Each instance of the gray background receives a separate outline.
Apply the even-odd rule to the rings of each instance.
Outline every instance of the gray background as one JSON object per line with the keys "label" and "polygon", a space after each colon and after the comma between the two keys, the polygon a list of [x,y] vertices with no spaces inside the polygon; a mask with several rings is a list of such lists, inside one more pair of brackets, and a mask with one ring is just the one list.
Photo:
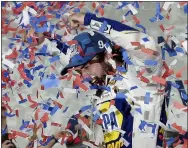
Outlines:
{"label": "gray background", "polygon": [[[160,24],[163,24],[165,28],[168,28],[174,24],[175,28],[170,34],[174,36],[179,40],[185,40],[185,38],[181,36],[186,33],[187,20],[187,16],[184,12],[182,7],[177,9],[178,2],[174,2],[171,6],[172,10],[170,14],[170,21],[165,18],[161,21],[160,20],[156,22],[151,23],[149,19],[155,15],[156,11],[156,2],[143,2],[139,3],[140,7],[136,16],[140,19],[141,23],[147,30],[147,34],[151,35],[155,39],[157,44],[157,36],[165,36],[164,32],[161,31],[159,27]],[[82,106],[88,103],[88,99],[85,104],[82,98],[82,101],[76,100],[74,95],[70,95],[64,96],[70,99],[61,100],[61,102],[65,107],[69,105],[69,109],[65,115],[61,115],[61,112],[57,113],[53,118],[53,121],[57,121],[65,126],[69,116]],[[13,103],[12,105],[14,109],[21,108],[20,115],[20,119],[12,118],[8,118],[8,124],[10,129],[16,129],[20,127],[22,118],[26,120],[31,118],[32,112],[27,105],[18,106]],[[120,10],[114,9],[118,6],[118,2],[111,2],[111,4],[105,6],[105,12],[104,16],[108,18],[114,19],[120,21],[122,20],[122,15],[126,13],[129,9],[125,6],[125,10]],[[171,67],[176,72],[182,67],[187,65],[187,55],[179,55],[175,57],[169,57],[167,53],[166,54],[167,63],[169,64],[175,59],[177,59],[177,64]],[[2,55],[8,50],[8,45],[12,42],[7,38],[12,34],[10,33],[6,35],[2,35]],[[33,83],[33,87],[29,89],[26,87],[22,89],[22,93],[32,92],[35,95],[37,88],[41,87],[37,78]],[[41,95],[45,101],[50,97],[53,98],[57,93],[57,89],[51,89],[46,92],[41,92]],[[21,138],[17,138],[18,145],[19,148],[23,148],[23,147],[28,141]],[[130,15],[126,19],[129,23],[125,23],[138,29],[140,29],[135,26],[135,22]],[[86,2],[86,6],[81,11],[88,11],[93,12],[93,8],[91,6],[91,2]],[[8,92],[9,95],[12,99],[17,100],[16,92],[13,87],[14,94],[10,93],[10,90],[3,90],[2,93]],[[181,102],[179,95],[175,89],[173,89],[173,94],[175,94],[172,99]],[[11,76],[12,79],[19,81],[19,77],[15,68],[14,72]],[[184,80],[187,79],[187,70],[183,72],[183,77],[180,79]],[[61,129],[57,129],[49,129],[48,133],[50,133]],[[164,9],[161,14],[165,17],[167,13]],[[62,82],[62,86],[66,86],[68,82]],[[58,21],[53,19],[52,23],[54,24]],[[161,6],[165,3],[164,2],[160,2]],[[14,3],[9,2],[11,6]],[[174,78],[170,78],[170,80],[175,80]],[[14,15],[9,17],[15,17]],[[47,70],[48,73],[51,70]],[[13,26],[15,25],[17,24],[13,24]]]}

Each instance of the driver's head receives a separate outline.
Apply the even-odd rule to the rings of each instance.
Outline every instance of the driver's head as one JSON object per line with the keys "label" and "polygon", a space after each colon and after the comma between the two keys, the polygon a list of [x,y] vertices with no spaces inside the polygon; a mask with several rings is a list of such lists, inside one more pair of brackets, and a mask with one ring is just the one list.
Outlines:
{"label": "driver's head", "polygon": [[[108,62],[109,56],[107,53],[106,49],[105,44],[106,43],[113,48],[112,45],[113,46],[111,42],[101,34],[94,32],[96,33],[92,36],[88,33],[83,33],[75,37],[75,40],[77,40],[79,45],[81,46],[84,54],[82,56],[79,54],[78,53],[71,58],[69,64],[63,69],[61,74],[63,75],[67,73],[67,69],[68,70],[74,67],[74,71],[75,70],[80,73],[83,77],[86,77],[91,76],[101,78],[109,72],[114,72],[114,70],[111,64]],[[112,50],[112,54],[115,54],[119,56],[121,55],[119,50]],[[124,62],[122,61],[122,57],[120,57],[119,60],[115,60],[116,62],[116,64]],[[117,57],[113,57],[116,59],[117,59]],[[75,51],[72,52],[76,53]]]}

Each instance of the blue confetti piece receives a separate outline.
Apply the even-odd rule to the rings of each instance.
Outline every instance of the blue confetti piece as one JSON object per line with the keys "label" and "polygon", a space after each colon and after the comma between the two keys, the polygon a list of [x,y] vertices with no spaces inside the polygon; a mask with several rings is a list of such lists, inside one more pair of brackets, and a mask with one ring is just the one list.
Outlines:
{"label": "blue confetti piece", "polygon": [[146,29],[143,25],[139,24],[136,24],[136,26],[142,29],[144,33],[146,33]]}
{"label": "blue confetti piece", "polygon": [[144,99],[144,104],[149,104],[150,100],[150,93],[148,92],[146,92]]}
{"label": "blue confetti piece", "polygon": [[135,110],[141,114],[142,114],[141,108],[136,108]]}
{"label": "blue confetti piece", "polygon": [[48,110],[49,111],[51,112],[53,109],[53,107],[49,107]]}
{"label": "blue confetti piece", "polygon": [[29,38],[27,38],[27,41],[30,45],[33,41],[31,37]]}
{"label": "blue confetti piece", "polygon": [[166,142],[168,146],[172,145],[175,140],[172,136],[170,139],[166,140]]}
{"label": "blue confetti piece", "polygon": [[123,76],[119,75],[115,75],[117,76],[114,76],[112,80],[119,81],[123,80]]}
{"label": "blue confetti piece", "polygon": [[153,22],[157,21],[157,18],[155,17],[150,18],[152,19],[148,19],[152,22]]}
{"label": "blue confetti piece", "polygon": [[162,56],[162,60],[165,61],[165,49],[163,48],[161,48]]}
{"label": "blue confetti piece", "polygon": [[47,123],[46,122],[42,122],[44,128],[48,127],[47,126]]}
{"label": "blue confetti piece", "polygon": [[9,77],[9,72],[6,71],[2,74],[4,74],[4,77]]}
{"label": "blue confetti piece", "polygon": [[61,15],[62,14],[56,13],[56,18],[59,19],[60,19]]}
{"label": "blue confetti piece", "polygon": [[23,103],[27,102],[27,99],[22,99],[24,100],[19,101],[19,104],[23,104]]}
{"label": "blue confetti piece", "polygon": [[10,43],[8,46],[11,50],[12,48],[15,44],[13,43]]}
{"label": "blue confetti piece", "polygon": [[153,66],[157,65],[157,61],[153,60],[146,60],[145,59],[144,64],[148,66]]}
{"label": "blue confetti piece", "polygon": [[57,105],[56,105],[50,113],[51,117],[52,116],[56,113],[59,108]]}
{"label": "blue confetti piece", "polygon": [[128,55],[125,49],[122,49],[123,60],[127,63],[125,64],[132,65],[134,64],[129,60],[129,59]]}
{"label": "blue confetti piece", "polygon": [[186,102],[188,99],[188,95],[185,93],[181,92],[181,96]]}
{"label": "blue confetti piece", "polygon": [[43,146],[47,146],[49,142],[54,138],[52,137],[48,137],[50,138],[47,138],[46,142],[42,143],[44,142],[41,140],[38,142]]}
{"label": "blue confetti piece", "polygon": [[8,132],[6,131],[7,129],[7,124],[6,127],[3,129],[1,129],[1,134],[4,135]]}
{"label": "blue confetti piece", "polygon": [[42,53],[46,53],[47,49],[47,45],[43,45],[41,49],[39,51]]}
{"label": "blue confetti piece", "polygon": [[139,9],[139,3],[137,2],[133,2],[133,4],[132,5]]}
{"label": "blue confetti piece", "polygon": [[51,25],[50,28],[49,32],[52,32],[54,30],[55,26],[56,25]]}
{"label": "blue confetti piece", "polygon": [[141,119],[141,122],[139,126],[139,129],[141,130],[145,129],[144,128],[147,124],[147,122],[146,121],[142,121]]}
{"label": "blue confetti piece", "polygon": [[99,86],[99,89],[109,91],[110,93],[111,89],[111,88],[106,86]]}
{"label": "blue confetti piece", "polygon": [[188,13],[188,5],[187,3],[184,7],[184,13]]}
{"label": "blue confetti piece", "polygon": [[177,89],[179,89],[180,85],[177,84],[172,82],[169,82],[171,85],[172,86],[176,88]]}
{"label": "blue confetti piece", "polygon": [[95,123],[97,119],[98,120],[100,118],[100,114],[96,113],[93,118],[93,120]]}
{"label": "blue confetti piece", "polygon": [[48,27],[45,23],[42,28],[41,26],[39,29],[39,27],[35,27],[35,32],[40,33],[47,32],[48,28]]}
{"label": "blue confetti piece", "polygon": [[122,66],[118,66],[117,69],[119,72],[127,72],[127,71],[124,66],[120,67]]}
{"label": "blue confetti piece", "polygon": [[59,95],[59,91],[56,96],[57,100],[58,99],[60,94]]}
{"label": "blue confetti piece", "polygon": [[80,111],[83,112],[89,109],[91,109],[91,105],[87,105],[87,106],[82,107]]}
{"label": "blue confetti piece", "polygon": [[48,110],[50,106],[46,104],[43,104],[43,108],[44,110]]}
{"label": "blue confetti piece", "polygon": [[132,90],[139,88],[138,87],[138,86],[134,86],[129,89]]}
{"label": "blue confetti piece", "polygon": [[128,16],[129,14],[133,15],[132,11],[130,10],[123,16]]}
{"label": "blue confetti piece", "polygon": [[152,128],[152,133],[155,135],[156,126],[158,125],[154,124]]}
{"label": "blue confetti piece", "polygon": [[176,51],[172,48],[170,48],[170,47],[166,42],[164,45],[165,48],[164,48],[168,53],[170,57],[177,56],[177,55]]}
{"label": "blue confetti piece", "polygon": [[24,121],[24,119],[20,128],[20,130],[24,130],[22,129],[27,128],[28,124],[29,126],[30,121]]}
{"label": "blue confetti piece", "polygon": [[148,42],[149,41],[147,37],[141,39],[145,42]]}
{"label": "blue confetti piece", "polygon": [[164,18],[162,15],[159,14],[155,16],[161,20]]}
{"label": "blue confetti piece", "polygon": [[119,92],[116,94],[116,98],[114,99],[126,99],[128,97],[123,93]]}
{"label": "blue confetti piece", "polygon": [[156,14],[160,14],[160,2],[156,2]]}
{"label": "blue confetti piece", "polygon": [[103,33],[106,29],[108,24],[105,20],[99,30],[99,32]]}
{"label": "blue confetti piece", "polygon": [[52,88],[53,87],[57,87],[59,85],[60,81],[59,79],[42,79],[42,82],[41,83],[44,87],[44,89]]}
{"label": "blue confetti piece", "polygon": [[4,115],[7,117],[13,117],[17,114],[12,114],[5,112],[4,111]]}
{"label": "blue confetti piece", "polygon": [[176,47],[175,50],[176,52],[185,53],[183,49],[183,48],[180,47]]}
{"label": "blue confetti piece", "polygon": [[76,13],[80,12],[80,9],[79,8],[76,8],[72,11]]}
{"label": "blue confetti piece", "polygon": [[63,112],[63,113],[67,112],[68,108],[67,106],[64,111]]}
{"label": "blue confetti piece", "polygon": [[29,81],[25,80],[22,82],[27,85],[28,88],[29,86],[29,89],[32,85]]}

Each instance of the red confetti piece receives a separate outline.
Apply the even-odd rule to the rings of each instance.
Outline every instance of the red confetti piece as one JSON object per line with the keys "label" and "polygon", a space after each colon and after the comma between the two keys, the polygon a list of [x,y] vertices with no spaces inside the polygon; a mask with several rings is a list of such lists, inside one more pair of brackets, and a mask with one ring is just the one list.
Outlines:
{"label": "red confetti piece", "polygon": [[6,55],[5,58],[8,59],[13,59],[17,58],[18,54],[18,53],[15,48],[12,53],[10,55]]}
{"label": "red confetti piece", "polygon": [[12,130],[10,131],[16,134],[16,136],[17,136],[25,138],[27,138],[29,135],[25,133],[17,131]]}
{"label": "red confetti piece", "polygon": [[101,6],[100,8],[99,6],[98,11],[102,17],[103,15],[104,17],[104,10]]}
{"label": "red confetti piece", "polygon": [[162,31],[164,32],[165,29],[163,25],[162,24],[159,26]]}
{"label": "red confetti piece", "polygon": [[152,76],[152,80],[155,82],[159,84],[166,85],[166,80],[163,78],[156,76]]}
{"label": "red confetti piece", "polygon": [[149,80],[146,78],[142,76],[141,75],[140,80],[146,83],[149,83]]}
{"label": "red confetti piece", "polygon": [[59,92],[60,97],[63,98],[64,98],[63,93],[61,92]]}
{"label": "red confetti piece", "polygon": [[73,0],[71,3],[70,1],[68,5],[70,6],[74,5],[75,2]]}
{"label": "red confetti piece", "polygon": [[140,20],[134,15],[133,14],[133,18],[136,24],[140,24]]}
{"label": "red confetti piece", "polygon": [[154,51],[151,49],[142,47],[141,50],[143,52],[149,55],[154,55],[155,51]]}
{"label": "red confetti piece", "polygon": [[34,104],[30,105],[30,108],[36,108],[38,105],[38,103],[32,103]]}
{"label": "red confetti piece", "polygon": [[186,109],[183,108],[187,107],[182,104],[176,101],[175,101],[173,105],[173,106],[178,109],[185,109],[182,111],[188,112],[186,111],[188,111],[188,109]]}
{"label": "red confetti piece", "polygon": [[96,119],[96,124],[100,125],[103,124],[103,120],[102,119],[98,119],[97,121]]}
{"label": "red confetti piece", "polygon": [[178,78],[182,77],[182,74],[185,69],[186,71],[186,67],[187,66],[183,67],[176,73],[176,77]]}
{"label": "red confetti piece", "polygon": [[137,77],[139,78],[140,77],[145,73],[146,69],[145,68],[143,69],[138,73]]}
{"label": "red confetti piece", "polygon": [[44,90],[44,86],[42,84],[41,86],[41,90]]}
{"label": "red confetti piece", "polygon": [[11,107],[7,104],[4,104],[4,107],[10,111],[10,113],[13,111]]}
{"label": "red confetti piece", "polygon": [[18,110],[15,110],[16,116],[19,117],[19,114]]}
{"label": "red confetti piece", "polygon": [[110,102],[110,106],[115,104],[115,100],[111,100]]}
{"label": "red confetti piece", "polygon": [[53,101],[54,105],[57,105],[60,109],[64,106],[63,105],[54,100]]}
{"label": "red confetti piece", "polygon": [[184,142],[182,148],[187,148],[188,144],[188,139],[183,139]]}
{"label": "red confetti piece", "polygon": [[24,63],[20,64],[19,63],[18,70],[22,78],[28,81],[32,80],[30,79],[26,76],[26,75],[24,71]]}
{"label": "red confetti piece", "polygon": [[61,124],[53,122],[51,124],[52,126],[56,126],[61,127]]}
{"label": "red confetti piece", "polygon": [[95,9],[97,6],[96,2],[92,2],[92,7]]}
{"label": "red confetti piece", "polygon": [[2,96],[2,101],[6,101],[10,102],[10,98],[7,96]]}
{"label": "red confetti piece", "polygon": [[90,89],[81,82],[82,80],[80,76],[78,75],[76,75],[76,78],[73,82],[73,87],[77,85],[78,86],[84,90],[84,91],[88,91],[86,90]]}
{"label": "red confetti piece", "polygon": [[22,101],[23,100],[24,100],[21,94],[18,94],[18,95]]}
{"label": "red confetti piece", "polygon": [[140,42],[131,42],[132,46],[141,46]]}
{"label": "red confetti piece", "polygon": [[34,117],[35,115],[35,120],[38,120],[39,116],[38,118],[38,115],[40,111],[39,107],[36,111]]}
{"label": "red confetti piece", "polygon": [[70,40],[72,41],[68,41],[67,43],[69,46],[74,44],[78,44],[78,41],[76,40]]}
{"label": "red confetti piece", "polygon": [[179,2],[180,7],[181,6],[184,6],[187,2]]}
{"label": "red confetti piece", "polygon": [[43,117],[39,120],[42,122],[47,122],[49,120],[48,113],[44,113]]}
{"label": "red confetti piece", "polygon": [[81,2],[80,6],[79,4],[78,7],[80,9],[82,9],[85,4],[85,2]]}

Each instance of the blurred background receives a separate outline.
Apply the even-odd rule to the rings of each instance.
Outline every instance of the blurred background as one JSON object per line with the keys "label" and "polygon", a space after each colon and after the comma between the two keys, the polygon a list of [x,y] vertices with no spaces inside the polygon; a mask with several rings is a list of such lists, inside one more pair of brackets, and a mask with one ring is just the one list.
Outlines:
{"label": "blurred background", "polygon": [[[138,12],[135,16],[139,19],[141,25],[146,28],[146,33],[155,38],[156,44],[158,43],[158,37],[162,36],[166,39],[167,36],[175,37],[177,41],[177,46],[181,47],[180,41],[186,41],[187,35],[187,14],[184,9],[184,5],[181,5],[181,2],[171,2],[166,10],[162,9],[165,3],[165,7],[167,4],[166,2],[135,2],[126,2],[133,5]],[[16,81],[16,85],[11,88],[2,89],[2,95],[7,94],[11,100],[9,104],[13,110],[19,110],[19,117],[16,116],[7,118],[9,130],[19,130],[19,128],[22,124],[22,120],[26,120],[31,122],[34,110],[28,106],[31,105],[27,102],[23,104],[18,104],[19,98],[18,93],[22,94],[23,98],[26,98],[29,93],[33,100],[41,102],[49,101],[54,99],[59,91],[61,91],[63,87],[71,88],[72,83],[70,80],[69,82],[62,80],[59,86],[55,88],[51,88],[47,90],[41,90],[40,78],[36,77],[32,82],[32,86],[29,88],[25,85],[20,88],[18,85],[22,81],[17,70],[17,65],[11,70],[12,74],[10,74],[11,79]],[[76,94],[72,93],[63,93],[65,99],[59,98],[58,100],[63,106],[63,110],[58,110],[55,115],[51,117],[44,132],[47,136],[51,134],[61,129],[50,125],[52,121],[54,122],[61,123],[65,127],[67,122],[71,115],[75,113],[80,107],[91,103],[86,97],[82,97],[86,95],[83,91],[77,99]],[[130,10],[127,6],[117,9],[124,2],[108,2],[110,3],[95,2],[96,5],[104,5],[104,17],[105,17],[119,21],[124,21],[123,23],[131,26],[143,31],[141,28],[137,27],[132,15],[131,14],[125,15]],[[171,68],[177,73],[182,67],[187,67],[187,53],[178,53],[177,56],[170,57],[166,51],[166,61]],[[56,70],[52,72],[51,68],[47,62],[47,57],[41,57],[41,60],[37,60],[37,65],[43,64],[42,65],[47,67],[44,72],[47,74],[56,73],[54,74],[59,75],[60,70],[66,65],[66,61],[62,61],[61,63],[56,63]],[[6,34],[2,34],[1,40],[1,44],[2,55],[5,55],[10,49],[10,44],[14,42],[9,39],[14,34],[11,31]],[[18,19],[18,15],[9,13],[11,9],[15,7],[15,2],[5,2],[8,3],[5,5],[1,3],[1,8],[9,10],[6,13],[6,19],[10,21],[12,19]],[[80,10],[83,12],[89,12],[96,13],[96,8],[91,6],[95,4],[90,2],[85,2],[83,8]],[[160,14],[164,17],[162,20],[158,20],[154,22],[151,22],[150,19],[155,16],[157,7],[157,3],[160,4],[161,11]],[[172,96],[171,103],[175,100],[182,103],[177,89],[173,88],[172,91]],[[16,140],[19,148],[23,148],[27,144],[28,140],[18,137]],[[44,11],[48,12],[47,8],[50,2],[36,2],[36,6],[44,5]],[[179,80],[187,80],[187,69],[183,71],[182,76]],[[10,23],[10,27],[18,27],[20,21],[14,21]],[[53,18],[48,21],[52,24],[56,24],[61,18]],[[56,30],[56,33],[62,36],[64,31],[60,29],[61,30]],[[16,43],[15,46],[22,47],[22,49],[26,48],[28,45],[23,46],[19,43]],[[178,79],[175,76],[167,78],[172,81]],[[166,30],[163,32],[160,27],[158,27],[162,24]],[[67,113],[61,113],[67,106],[68,108]],[[77,6],[82,2],[76,2],[72,5]],[[8,69],[3,63],[1,69]],[[33,131],[24,131],[31,134]],[[35,75],[37,76],[40,72],[36,72]],[[186,90],[187,93],[187,85],[184,85]],[[21,4],[23,2],[16,2],[17,4]],[[171,40],[169,40],[169,44],[171,47]],[[36,97],[37,91],[39,96],[38,98]],[[169,14],[169,19],[165,18]],[[100,13],[96,14],[101,17]],[[27,60],[22,62],[27,63]],[[186,49],[182,47],[185,51]]]}

